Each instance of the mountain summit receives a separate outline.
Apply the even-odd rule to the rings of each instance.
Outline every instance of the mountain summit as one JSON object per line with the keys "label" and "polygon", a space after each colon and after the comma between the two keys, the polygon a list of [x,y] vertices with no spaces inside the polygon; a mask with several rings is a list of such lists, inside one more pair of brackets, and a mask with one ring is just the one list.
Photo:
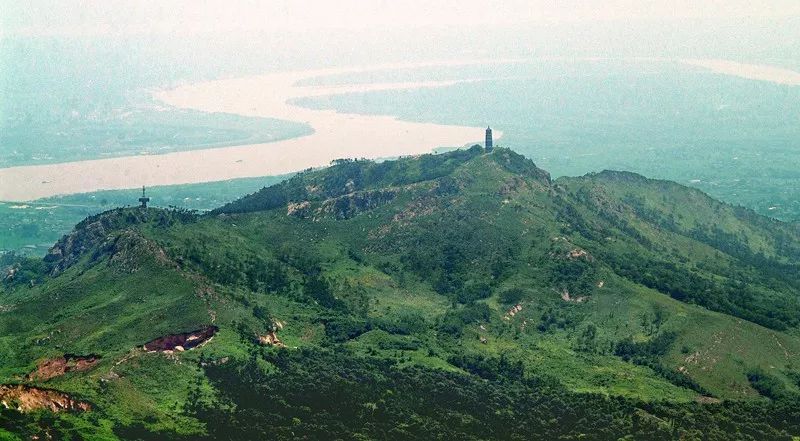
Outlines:
{"label": "mountain summit", "polygon": [[86,219],[53,247],[46,258],[14,260],[3,269],[0,301],[0,398],[9,408],[0,413],[0,427],[15,433],[133,439],[387,438],[430,439],[579,438],[788,439],[799,434],[800,336],[800,228],[713,200],[701,192],[677,184],[614,171],[555,179],[515,152],[497,147],[491,152],[476,148],[388,161],[340,160],[325,169],[307,171],[205,214],[149,208],[117,209]]}

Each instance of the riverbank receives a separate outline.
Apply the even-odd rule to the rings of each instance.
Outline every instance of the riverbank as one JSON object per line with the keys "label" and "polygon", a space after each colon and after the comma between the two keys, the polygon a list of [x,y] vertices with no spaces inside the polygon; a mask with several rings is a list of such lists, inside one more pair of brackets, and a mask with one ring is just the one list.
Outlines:
{"label": "riverbank", "polygon": [[[273,142],[154,155],[144,155],[0,169],[0,200],[23,201],[63,194],[159,185],[198,183],[248,177],[279,175],[313,167],[325,166],[337,158],[382,158],[428,153],[440,147],[458,147],[482,141],[483,128],[400,121],[394,117],[338,113],[334,111],[306,109],[289,103],[293,98],[383,90],[444,87],[460,81],[435,81],[350,85],[335,87],[298,86],[298,81],[308,78],[336,73],[358,72],[372,69],[409,68],[427,66],[509,62],[514,60],[480,61],[384,65],[344,69],[324,69],[277,73],[244,78],[219,80],[187,85],[170,90],[155,91],[153,96],[166,104],[178,108],[305,122],[315,131],[307,136]],[[503,134],[497,130],[494,135],[498,138]]]}

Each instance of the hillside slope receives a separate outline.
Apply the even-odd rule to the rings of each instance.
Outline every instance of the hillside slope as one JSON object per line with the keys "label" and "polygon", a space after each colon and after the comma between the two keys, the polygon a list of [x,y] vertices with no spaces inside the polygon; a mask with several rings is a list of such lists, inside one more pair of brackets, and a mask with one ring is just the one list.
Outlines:
{"label": "hillside slope", "polygon": [[[548,437],[614,439],[627,435],[693,438],[704,432],[723,440],[733,435],[778,438],[800,434],[796,403],[800,378],[800,229],[713,200],[696,190],[619,171],[556,180],[513,151],[473,149],[381,162],[343,160],[326,169],[305,172],[204,215],[155,209],[120,209],[89,218],[58,243],[44,260],[24,259],[8,265],[0,298],[0,382],[54,390],[91,405],[91,412],[59,413],[61,431],[127,438],[222,435],[325,438],[334,432],[345,438],[471,438]],[[35,433],[46,425],[45,415],[5,414],[10,430]],[[358,386],[360,377],[380,386]]]}

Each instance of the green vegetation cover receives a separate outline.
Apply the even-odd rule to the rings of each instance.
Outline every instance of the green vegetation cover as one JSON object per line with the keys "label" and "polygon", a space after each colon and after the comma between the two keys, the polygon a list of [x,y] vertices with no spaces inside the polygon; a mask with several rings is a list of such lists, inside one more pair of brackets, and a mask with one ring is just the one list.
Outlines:
{"label": "green vegetation cover", "polygon": [[713,200],[700,191],[619,171],[554,180],[530,161],[505,148],[489,153],[479,148],[380,162],[341,159],[326,169],[301,173],[203,215],[179,210],[124,208],[89,217],[55,244],[44,259],[4,256],[0,307],[0,438],[115,439],[790,439],[800,433],[800,228]]}

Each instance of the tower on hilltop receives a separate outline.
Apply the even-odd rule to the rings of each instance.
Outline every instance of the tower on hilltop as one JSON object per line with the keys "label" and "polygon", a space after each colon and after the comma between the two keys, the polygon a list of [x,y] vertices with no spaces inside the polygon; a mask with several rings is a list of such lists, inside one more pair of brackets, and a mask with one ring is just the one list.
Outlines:
{"label": "tower on hilltop", "polygon": [[490,127],[487,127],[486,131],[485,132],[485,148],[487,152],[491,152],[493,149],[493,144],[492,131]]}
{"label": "tower on hilltop", "polygon": [[145,188],[143,185],[142,190],[142,197],[138,199],[141,204],[140,208],[147,208],[147,204],[150,200],[150,198],[145,196]]}

